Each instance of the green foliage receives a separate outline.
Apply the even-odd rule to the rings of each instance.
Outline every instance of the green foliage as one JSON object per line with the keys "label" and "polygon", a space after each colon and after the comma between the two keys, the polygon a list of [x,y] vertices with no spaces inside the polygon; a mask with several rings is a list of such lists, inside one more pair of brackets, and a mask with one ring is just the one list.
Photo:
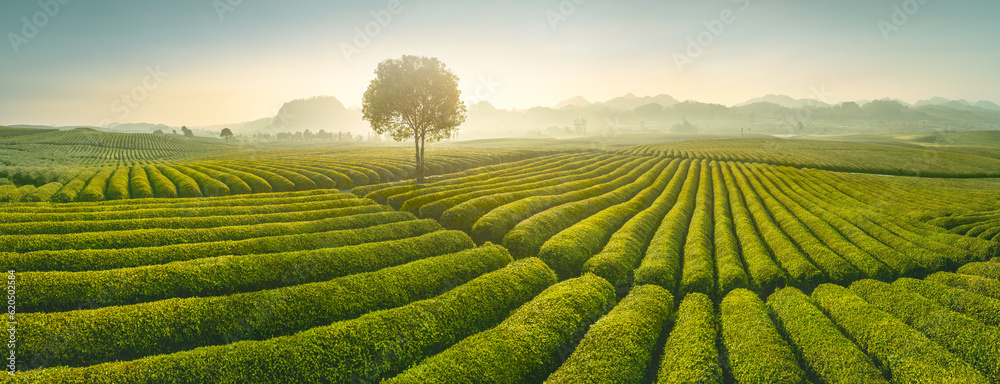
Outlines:
{"label": "green foliage", "polygon": [[[67,365],[82,366],[117,360],[128,360],[151,355],[174,352],[209,345],[219,345],[241,340],[260,340],[285,335],[342,320],[351,319],[376,310],[393,308],[435,296],[481,275],[501,268],[512,260],[506,250],[497,246],[489,246],[421,260],[373,272],[357,274],[322,282],[303,284],[282,288],[206,298],[171,299],[142,304],[43,314],[35,313],[21,314],[18,318],[22,331],[18,336],[22,344],[17,353],[27,361],[44,358],[49,366]],[[44,340],[59,337],[66,342],[46,344]],[[198,327],[190,327],[189,319],[197,319]],[[102,340],[94,344],[88,340]]]}
{"label": "green foliage", "polygon": [[815,381],[834,384],[841,383],[887,383],[878,367],[855,345],[840,332],[837,327],[814,303],[811,299],[796,288],[789,287],[778,290],[767,299],[767,304],[771,311],[776,315],[775,319],[779,329],[790,343],[799,357],[814,375]]}
{"label": "green foliage", "polygon": [[905,383],[987,383],[988,381],[972,367],[947,351],[944,347],[930,340],[926,336],[885,312],[877,308],[846,288],[830,284],[822,284],[814,290],[811,296],[824,311],[853,341],[882,367],[888,370],[894,382]]}
{"label": "green foliage", "polygon": [[414,139],[416,147],[417,173],[417,183],[424,183],[424,143],[439,141],[450,137],[466,119],[466,107],[460,99],[457,76],[436,58],[405,55],[398,59],[390,59],[380,62],[375,72],[377,77],[372,80],[363,96],[362,105],[363,119],[369,122],[376,134],[390,134],[395,141]]}
{"label": "green foliage", "polygon": [[[610,207],[627,201],[641,191],[650,186],[662,171],[670,162],[665,160],[654,160],[642,164],[632,171],[640,176],[629,183],[603,194],[570,202],[550,208],[519,222],[504,236],[503,245],[510,250],[515,257],[524,257],[538,254],[541,247],[546,241],[569,227]],[[625,177],[632,177],[631,173]],[[647,167],[653,165],[652,169]]]}
{"label": "green foliage", "polygon": [[64,188],[63,184],[56,182],[51,182],[37,188],[29,188],[28,190],[24,190],[24,186],[20,189],[25,191],[22,198],[21,196],[21,201],[30,202],[40,202],[49,201],[56,193]]}
{"label": "green foliage", "polygon": [[717,297],[723,297],[729,292],[735,289],[741,288],[750,289],[750,279],[745,269],[740,253],[740,245],[735,232],[727,188],[723,179],[719,163],[713,161],[710,165],[713,183],[713,222],[714,256],[717,275]]}
{"label": "green foliage", "polygon": [[155,247],[193,243],[220,241],[236,241],[252,238],[351,229],[416,219],[412,214],[404,212],[379,212],[358,214],[356,209],[346,208],[333,212],[327,212],[326,218],[320,220],[286,223],[268,223],[251,225],[224,226],[209,228],[179,229],[163,229],[159,228],[118,231],[88,232],[56,235],[17,235],[0,237],[0,247],[13,252],[24,252],[50,250]]}
{"label": "green foliage", "polygon": [[666,342],[661,363],[658,370],[657,384],[692,383],[713,383],[720,384],[724,382],[723,370],[717,345],[718,333],[718,323],[713,302],[707,295],[695,292],[687,295],[680,304],[673,328]]}
{"label": "green foliage", "polygon": [[130,169],[129,178],[129,186],[131,193],[131,197],[137,199],[148,198],[152,198],[154,195],[150,179],[146,172],[144,167],[136,165]]}
{"label": "green foliage", "polygon": [[699,183],[701,162],[692,162],[682,189],[676,203],[665,216],[653,237],[638,269],[634,272],[635,284],[654,284],[659,285],[675,293],[681,276],[682,253],[691,217],[694,211]]}
{"label": "green foliage", "polygon": [[129,185],[130,181],[130,168],[122,166],[117,168],[108,180],[105,195],[106,200],[117,200],[126,199],[130,197]]}
{"label": "green foliage", "polygon": [[22,298],[17,304],[22,311],[58,311],[137,303],[178,297],[209,296],[252,291],[323,280],[400,264],[421,258],[458,251],[473,246],[471,240],[461,232],[439,231],[417,237],[334,248],[240,256],[225,256],[141,267],[82,272],[22,272],[18,279],[21,286],[36,293]]}
{"label": "green foliage", "polygon": [[846,172],[931,177],[995,177],[1000,175],[1000,160],[980,156],[929,149],[912,148],[902,146],[817,140],[785,139],[742,139],[738,140],[700,140],[662,144],[649,144],[626,148],[616,151],[622,154],[642,154],[676,158],[701,159],[721,161],[737,161],[749,163],[759,163]]}
{"label": "green foliage", "polygon": [[779,333],[769,315],[766,306],[753,292],[743,289],[732,290],[722,300],[720,306],[721,331],[731,373],[737,383],[808,383],[806,375],[799,366],[794,353]]}
{"label": "green foliage", "polygon": [[558,370],[547,378],[545,383],[642,383],[647,366],[651,364],[658,341],[672,312],[673,298],[668,291],[660,287],[652,285],[637,286],[607,314],[590,327],[583,339],[566,361],[560,366]]}
{"label": "green foliage", "polygon": [[715,264],[713,240],[714,225],[713,220],[713,184],[711,167],[707,161],[702,161],[700,178],[695,205],[682,255],[683,259],[681,279],[678,290],[679,294],[685,296],[691,292],[698,292],[710,295],[715,293]]}
{"label": "green foliage", "polygon": [[978,294],[931,281],[903,278],[893,282],[893,286],[901,287],[935,301],[939,304],[966,315],[986,324],[994,326],[1000,326],[1000,300]]}
{"label": "green foliage", "polygon": [[178,197],[178,189],[174,182],[166,176],[162,174],[160,169],[153,165],[148,164],[143,168],[148,177],[154,196],[158,198],[174,198]]}
{"label": "green foliage", "polygon": [[469,231],[479,219],[496,208],[532,196],[553,195],[575,191],[611,180],[607,175],[613,172],[632,159],[617,157],[595,159],[595,164],[591,167],[583,169],[576,175],[546,180],[538,183],[520,184],[514,186],[488,191],[482,191],[484,195],[465,201],[450,208],[443,212],[439,220],[445,228]]}
{"label": "green foliage", "polygon": [[96,173],[89,181],[86,186],[82,189],[77,197],[78,201],[101,201],[105,199],[105,191],[108,185],[108,180],[116,170],[114,169],[105,169]]}
{"label": "green foliage", "polygon": [[651,185],[634,196],[631,200],[611,207],[584,219],[557,234],[545,242],[539,250],[539,258],[543,259],[562,279],[580,276],[585,263],[593,256],[599,252],[614,234],[634,216],[651,205],[662,192],[677,171],[681,160],[672,160],[666,169],[652,174],[656,177]]}
{"label": "green foliage", "polygon": [[83,271],[133,267],[229,255],[260,254],[345,246],[417,236],[443,229],[437,222],[430,220],[406,220],[387,224],[369,226],[362,228],[303,234],[282,235],[233,241],[229,240],[152,247],[132,248],[47,250],[20,254],[0,253],[0,264],[19,271]]}
{"label": "green foliage", "polygon": [[991,382],[1000,382],[1000,329],[982,324],[968,317],[952,311],[918,294],[903,288],[906,285],[888,284],[872,280],[861,280],[852,284],[849,289],[876,307],[895,316],[962,358],[988,377]]}
{"label": "green foliage", "polygon": [[391,383],[465,383],[474,382],[513,383],[536,382],[545,378],[558,367],[560,355],[568,354],[590,324],[606,313],[615,303],[614,289],[608,282],[592,274],[564,281],[551,287],[517,310],[496,327],[463,340],[442,353],[433,356],[386,382]]}
{"label": "green foliage", "polygon": [[633,270],[639,266],[648,247],[663,218],[675,203],[689,174],[689,168],[694,166],[688,161],[683,161],[662,194],[658,197],[650,207],[637,214],[613,235],[601,252],[584,263],[584,272],[593,273],[606,279],[620,290],[632,283]]}
{"label": "green foliage", "polygon": [[771,292],[777,287],[786,285],[789,279],[785,271],[781,269],[772,257],[770,252],[754,223],[753,218],[744,201],[743,195],[735,181],[732,174],[727,165],[719,163],[718,165],[722,183],[726,185],[734,226],[735,234],[739,241],[741,253],[746,264],[751,286],[756,292]]}
{"label": "green foliage", "polygon": [[93,170],[88,170],[80,173],[66,184],[57,192],[50,197],[53,202],[68,202],[75,201],[80,193],[87,184],[88,181],[98,173]]}
{"label": "green foliage", "polygon": [[975,275],[995,279],[1000,279],[1000,262],[992,261],[987,262],[975,262],[966,264],[958,268],[957,272],[962,274]]}
{"label": "green foliage", "polygon": [[209,347],[165,355],[154,356],[126,362],[108,363],[81,368],[55,368],[29,372],[23,375],[28,382],[78,382],[84,380],[99,383],[158,383],[168,376],[173,383],[235,382],[245,383],[378,381],[391,376],[407,367],[503,320],[513,310],[555,282],[555,275],[539,259],[524,259],[494,272],[486,274],[437,297],[393,309],[373,312],[355,319],[314,328],[289,336],[283,336],[261,341],[244,341],[224,346]]}
{"label": "green foliage", "polygon": [[743,195],[746,206],[756,225],[761,237],[767,245],[775,259],[792,280],[789,284],[806,290],[810,290],[827,278],[824,274],[792,240],[769,214],[763,201],[734,163],[728,163],[726,170],[727,183],[734,182]]}
{"label": "green foliage", "polygon": [[[183,198],[202,197],[203,195],[197,181],[193,178],[168,165],[158,165],[155,167],[177,187],[177,196]],[[228,195],[228,189],[227,187],[224,194]]]}
{"label": "green foliage", "polygon": [[482,215],[471,227],[470,233],[477,242],[491,241],[499,243],[513,227],[522,221],[549,208],[571,202],[600,195],[632,182],[653,164],[654,160],[645,158],[627,159],[608,174],[578,183],[568,183],[529,191],[518,196],[516,201],[506,202],[502,205]]}
{"label": "green foliage", "polygon": [[940,272],[929,275],[925,280],[976,293],[996,299],[1000,299],[1000,280],[992,279],[980,276],[945,272]]}

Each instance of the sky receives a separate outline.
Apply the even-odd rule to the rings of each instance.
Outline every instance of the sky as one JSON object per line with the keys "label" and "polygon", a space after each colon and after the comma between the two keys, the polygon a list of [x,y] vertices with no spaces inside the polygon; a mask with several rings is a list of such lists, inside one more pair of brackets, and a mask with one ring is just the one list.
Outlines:
{"label": "sky", "polygon": [[394,0],[390,1],[270,0],[6,0],[0,3],[0,124],[81,125],[140,122],[195,126],[243,122],[273,115],[287,101],[321,95],[333,95],[349,107],[358,105],[379,61],[408,54],[440,58],[458,77],[465,102],[488,101],[500,108],[550,106],[579,94],[594,102],[629,94],[644,95],[668,94],[676,98],[731,105],[770,93],[816,99],[830,103],[891,97],[911,102],[934,97],[1000,102],[1000,22],[1000,2],[993,0],[710,0],[631,1],[623,0]]}

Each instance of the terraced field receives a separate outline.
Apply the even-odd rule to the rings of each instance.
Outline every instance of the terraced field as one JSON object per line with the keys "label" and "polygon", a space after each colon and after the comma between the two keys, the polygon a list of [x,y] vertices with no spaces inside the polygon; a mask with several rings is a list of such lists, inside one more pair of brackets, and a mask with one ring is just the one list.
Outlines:
{"label": "terraced field", "polygon": [[[269,383],[273,382],[516,383],[1000,383],[1000,243],[968,232],[990,222],[1000,206],[993,179],[931,179],[869,175],[737,161],[579,152],[464,150],[437,153],[439,175],[420,185],[404,178],[407,162],[390,151],[378,158],[363,149],[303,149],[292,151],[269,150],[235,159],[224,153],[186,162],[142,164],[146,181],[155,175],[172,182],[177,194],[157,197],[155,180],[148,183],[151,197],[90,202],[78,198],[0,204],[0,260],[16,290],[16,383]],[[243,180],[250,192],[207,194],[206,185],[233,187]],[[254,190],[246,175],[254,175],[273,188]],[[284,177],[287,189],[276,188],[266,174]],[[22,187],[0,185],[0,196]],[[350,175],[372,177],[360,184]]]}
{"label": "terraced field", "polygon": [[[159,135],[110,133],[82,130],[57,131],[12,137],[0,142],[0,151],[6,146],[31,153],[57,153],[64,157],[60,166],[22,166],[0,167],[0,177],[8,179],[11,183],[0,187],[0,202],[89,202],[138,198],[208,197],[258,193],[302,191],[316,189],[349,189],[355,186],[410,179],[415,168],[411,150],[402,148],[380,148],[375,155],[371,149],[351,148],[323,148],[315,149],[239,151],[215,143],[191,142]],[[526,159],[549,153],[543,150],[493,149],[442,149],[431,151],[426,166],[428,175],[439,175]],[[36,156],[36,161],[43,161],[44,156]]]}
{"label": "terraced field", "polygon": [[[846,284],[865,277],[887,281],[900,277],[917,277],[997,255],[997,243],[960,237],[919,221],[884,213],[884,206],[870,204],[871,196],[883,193],[882,184],[866,178],[846,178],[831,172],[732,162],[593,154],[575,154],[542,158],[548,166],[507,169],[448,178],[421,187],[410,184],[389,184],[354,188],[355,193],[421,217],[440,221],[445,228],[464,231],[478,243],[491,242],[505,246],[515,258],[539,256],[564,280],[593,272],[625,292],[631,285],[656,284],[679,296],[695,291],[719,298],[736,288],[748,288],[765,295],[777,287],[792,286],[808,291],[822,283]],[[989,202],[992,192],[973,189],[968,193],[926,204],[928,209],[948,205],[949,199]],[[909,204],[905,190],[901,190],[898,205]]]}
{"label": "terraced field", "polygon": [[851,142],[773,139],[745,139],[741,140],[702,140],[665,144],[649,144],[625,148],[616,152],[623,154],[711,160],[752,162],[848,172],[931,177],[1000,177],[1000,159],[969,153],[956,153],[952,147],[945,150],[912,148],[900,146]]}

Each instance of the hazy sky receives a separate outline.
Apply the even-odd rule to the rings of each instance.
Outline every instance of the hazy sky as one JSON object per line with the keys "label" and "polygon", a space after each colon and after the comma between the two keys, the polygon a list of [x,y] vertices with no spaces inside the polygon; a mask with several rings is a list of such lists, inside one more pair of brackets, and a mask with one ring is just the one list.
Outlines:
{"label": "hazy sky", "polygon": [[234,123],[273,115],[285,101],[319,95],[334,95],[348,106],[357,105],[379,61],[408,54],[440,57],[460,78],[464,100],[484,99],[503,109],[550,105],[579,94],[596,102],[633,92],[638,95],[669,94],[681,100],[689,99],[730,105],[771,93],[835,102],[890,97],[912,102],[934,96],[1000,102],[999,2],[995,0],[671,0],[647,1],[573,0],[463,0],[340,1],[300,0],[41,0],[5,0],[0,3],[0,30],[5,38],[0,48],[0,124],[94,124],[111,121],[198,125]]}

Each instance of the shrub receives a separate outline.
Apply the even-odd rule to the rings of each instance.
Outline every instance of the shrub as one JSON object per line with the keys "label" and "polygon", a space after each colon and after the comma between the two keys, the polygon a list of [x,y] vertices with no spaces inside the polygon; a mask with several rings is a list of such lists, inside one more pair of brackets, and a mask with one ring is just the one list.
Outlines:
{"label": "shrub", "polygon": [[[194,180],[200,188],[202,195],[207,197],[222,196],[227,196],[232,194],[230,187],[225,183],[212,177],[207,174],[186,166],[178,165],[174,165],[171,167]],[[249,191],[249,187],[247,185],[247,191]]]}
{"label": "shrub", "polygon": [[54,202],[68,202],[75,201],[80,193],[86,185],[89,180],[97,173],[95,170],[84,170],[66,184],[49,199]]}
{"label": "shrub", "polygon": [[635,284],[654,284],[662,286],[672,292],[676,292],[681,272],[681,257],[692,214],[694,210],[699,183],[701,162],[693,162],[676,203],[664,217],[650,243],[639,267],[634,273]]}
{"label": "shrub", "polygon": [[592,216],[614,205],[625,202],[652,184],[668,164],[668,160],[660,160],[651,169],[645,166],[655,163],[649,162],[633,170],[640,176],[630,183],[621,186],[609,192],[556,206],[543,211],[528,218],[516,224],[503,238],[503,245],[510,250],[514,257],[524,257],[537,255],[542,245],[548,240],[560,232],[579,222]]}
{"label": "shrub", "polygon": [[569,183],[554,187],[545,192],[537,191],[517,201],[510,202],[496,208],[483,215],[473,225],[469,233],[477,243],[488,241],[501,243],[508,232],[519,223],[540,212],[559,205],[601,195],[632,182],[639,177],[655,163],[654,159],[636,159],[625,164],[605,176],[589,180],[585,184],[576,186],[572,189],[566,189]]}
{"label": "shrub", "polygon": [[808,383],[805,372],[800,368],[793,352],[780,335],[768,314],[766,306],[753,292],[743,289],[738,289],[730,292],[722,301],[720,305],[721,330],[731,372],[736,382],[741,383]]}
{"label": "shrub", "polygon": [[85,272],[21,272],[18,284],[36,293],[18,300],[22,312],[41,311],[57,311],[129,304],[180,297],[209,296],[276,288],[293,284],[325,280],[350,274],[366,272],[427,257],[454,252],[470,247],[471,240],[461,232],[440,231],[418,237],[344,247],[243,256],[225,256],[141,267]]}
{"label": "shrub", "polygon": [[709,295],[715,294],[715,264],[713,240],[713,215],[713,186],[712,173],[708,161],[702,161],[700,179],[694,209],[692,213],[690,225],[682,253],[683,257],[679,290],[680,295],[685,296],[691,292],[699,292]]}
{"label": "shrub", "polygon": [[665,170],[659,172],[655,182],[627,202],[616,205],[584,219],[557,234],[545,242],[539,250],[539,257],[551,267],[561,279],[575,277],[581,274],[584,263],[603,248],[612,236],[627,222],[638,213],[649,207],[662,192],[677,171],[681,160],[673,160]]}
{"label": "shrub", "polygon": [[[860,248],[891,268],[895,276],[915,276],[923,273],[923,267],[914,259],[894,248],[904,249],[908,246],[912,248],[913,244],[907,241],[862,217],[855,211],[834,205],[827,204],[795,183],[795,177],[787,175],[774,173],[769,167],[759,167],[770,180],[780,184],[779,188],[803,207],[834,227],[847,238],[850,243]],[[921,250],[920,254],[927,254],[926,250]]]}
{"label": "shrub", "polygon": [[133,199],[150,198],[154,196],[154,193],[148,177],[144,167],[136,165],[130,168],[129,179],[129,187],[131,192],[130,194]]}
{"label": "shrub", "polygon": [[841,283],[853,281],[860,277],[888,280],[897,277],[892,269],[848,240],[831,225],[808,210],[786,194],[784,190],[775,184],[779,180],[772,180],[762,173],[758,167],[742,165],[744,171],[752,185],[760,191],[765,200],[782,223],[782,227],[789,228],[789,232],[797,233],[796,241],[814,260],[825,265],[832,282]]}
{"label": "shrub", "polygon": [[852,284],[850,290],[881,310],[894,315],[901,320],[962,358],[987,376],[993,382],[1000,382],[1000,330],[994,327],[988,326],[950,310],[920,295],[898,286],[872,280],[862,280]]}
{"label": "shrub", "polygon": [[733,180],[743,195],[746,207],[752,217],[761,236],[782,268],[793,280],[788,283],[808,291],[827,278],[819,268],[811,262],[807,255],[803,253],[768,213],[766,206],[734,163],[729,163],[726,171],[727,183]]}
{"label": "shrub", "polygon": [[613,284],[619,291],[631,283],[633,270],[639,266],[645,252],[663,218],[676,202],[692,165],[686,159],[680,165],[662,194],[658,197],[650,207],[637,214],[613,235],[601,252],[584,263],[584,272],[593,273],[604,278]]}
{"label": "shrub", "polygon": [[1000,280],[992,279],[974,275],[959,274],[947,272],[938,272],[927,277],[926,280],[946,285],[990,297],[996,299],[1000,299]]}
{"label": "shrub", "polygon": [[[225,174],[236,176],[238,178],[248,186],[253,194],[263,193],[282,192],[284,191],[274,191],[272,187],[267,180],[254,174],[224,167],[214,163],[201,163],[197,166],[206,170],[210,170]],[[230,187],[232,192],[233,188],[234,187]]]}
{"label": "shrub", "polygon": [[105,191],[108,185],[108,180],[116,169],[105,169],[98,172],[89,180],[87,184],[80,192],[76,200],[90,202],[105,200]]}
{"label": "shrub", "polygon": [[963,274],[980,276],[993,279],[1000,279],[1000,263],[990,261],[992,262],[975,262],[966,264],[958,268],[957,272]]}
{"label": "shrub", "polygon": [[[551,195],[575,191],[592,186],[611,179],[606,177],[631,159],[612,157],[608,158],[600,157],[595,159],[592,165],[566,176],[553,178],[548,178],[544,181],[526,184],[520,183],[513,186],[475,192],[480,195],[456,205],[441,213],[439,221],[448,229],[457,229],[469,231],[476,222],[486,214],[500,206],[532,196]],[[460,195],[444,201],[454,200],[464,195]]]}
{"label": "shrub", "polygon": [[178,190],[176,185],[156,167],[152,165],[145,165],[144,170],[152,187],[154,196],[158,198],[174,198],[178,197]]}
{"label": "shrub", "polygon": [[128,199],[130,196],[129,188],[130,178],[130,167],[118,167],[108,180],[105,196],[106,200],[113,200]]}
{"label": "shrub", "polygon": [[[61,190],[64,186],[58,182],[51,182],[37,188],[30,188],[22,187],[18,189],[19,191],[24,190],[26,193],[21,197],[21,201],[28,202],[36,202],[49,201],[56,192]],[[26,191],[30,190],[30,192]]]}
{"label": "shrub", "polygon": [[657,380],[657,384],[692,383],[723,383],[723,371],[717,346],[717,329],[718,325],[713,302],[707,295],[699,293],[691,293],[684,298],[678,310],[674,326],[666,342]]}
{"label": "shrub", "polygon": [[985,379],[969,365],[950,353],[944,348],[904,323],[870,304],[846,288],[830,284],[822,284],[813,291],[812,297],[830,318],[870,356],[874,358],[880,365],[888,369],[894,382],[921,383],[988,383]]}
{"label": "shrub", "polygon": [[739,288],[750,288],[750,281],[741,259],[739,242],[735,232],[727,188],[718,162],[711,162],[710,166],[712,174],[713,188],[713,217],[714,225],[713,232],[715,261],[717,274],[717,297],[724,297],[726,293]]}
{"label": "shrub", "polygon": [[[421,260],[373,272],[351,275],[327,281],[297,285],[283,288],[223,296],[165,300],[141,304],[57,313],[22,313],[17,319],[24,329],[18,336],[23,343],[18,352],[27,362],[45,356],[49,366],[65,365],[80,366],[116,360],[128,360],[151,355],[174,352],[200,346],[225,344],[240,340],[259,340],[285,335],[338,321],[357,317],[371,311],[392,308],[435,296],[484,274],[501,268],[512,260],[508,252],[499,246],[489,246]],[[59,336],[62,343],[48,343],[44,340]],[[87,340],[102,340],[93,344]]]}
{"label": "shrub", "polygon": [[347,208],[330,214],[324,219],[300,222],[259,224],[187,229],[157,228],[119,231],[87,232],[57,235],[44,234],[40,235],[16,235],[0,237],[0,247],[7,250],[21,252],[50,250],[150,247],[229,240],[232,241],[252,238],[359,228],[415,219],[412,214],[405,212],[381,212],[358,214],[354,210]]}
{"label": "shrub", "polygon": [[726,164],[719,163],[719,172],[722,176],[722,182],[726,185],[733,221],[735,233],[739,241],[741,253],[746,264],[751,286],[755,291],[765,293],[773,291],[776,287],[785,286],[788,282],[788,276],[778,265],[772,257],[768,248],[753,222],[753,218],[743,199],[743,195],[735,181],[731,172]]}
{"label": "shrub", "polygon": [[467,383],[471,382],[518,383],[541,381],[558,367],[560,351],[569,350],[586,329],[589,324],[603,315],[615,304],[614,288],[606,281],[594,275],[589,275],[564,281],[551,287],[515,311],[498,326],[465,339],[443,352],[429,358],[391,379],[386,383]]}
{"label": "shrub", "polygon": [[222,346],[207,347],[172,354],[153,356],[132,361],[109,363],[80,368],[53,368],[22,373],[21,377],[27,381],[46,382],[148,383],[160,383],[166,376],[174,383],[238,382],[243,383],[380,381],[431,355],[469,336],[493,326],[509,315],[511,310],[530,300],[555,281],[555,275],[539,259],[525,259],[511,264],[505,268],[486,274],[437,297],[397,308],[370,313],[355,319],[314,328],[289,336],[278,337],[262,341],[244,341]]}
{"label": "shrub", "polygon": [[441,230],[441,225],[432,220],[410,220],[362,228],[294,235],[285,235],[241,240],[167,245],[169,246],[116,249],[93,249],[41,251],[20,254],[0,253],[0,263],[18,271],[82,271],[134,267],[228,255],[261,254],[343,246],[410,237]]}
{"label": "shrub", "polygon": [[658,286],[644,285],[635,288],[605,316],[591,326],[578,346],[557,371],[548,377],[545,383],[641,383],[655,353],[655,348],[673,309],[673,298],[668,291]]}
{"label": "shrub", "polygon": [[906,278],[893,281],[893,286],[901,287],[935,301],[944,306],[990,325],[1000,326],[1000,300],[930,281]]}
{"label": "shrub", "polygon": [[[157,169],[166,177],[172,181],[176,185],[178,197],[184,198],[201,197],[203,196],[200,187],[195,179],[179,171],[171,166],[165,165],[156,165]],[[226,187],[225,193],[228,194],[228,187]]]}
{"label": "shrub", "polygon": [[816,307],[809,297],[796,288],[789,287],[778,290],[768,298],[767,305],[774,314],[779,328],[788,339],[800,358],[816,376],[817,382],[832,383],[889,383],[882,377],[882,373],[864,353],[838,330],[837,326]]}

